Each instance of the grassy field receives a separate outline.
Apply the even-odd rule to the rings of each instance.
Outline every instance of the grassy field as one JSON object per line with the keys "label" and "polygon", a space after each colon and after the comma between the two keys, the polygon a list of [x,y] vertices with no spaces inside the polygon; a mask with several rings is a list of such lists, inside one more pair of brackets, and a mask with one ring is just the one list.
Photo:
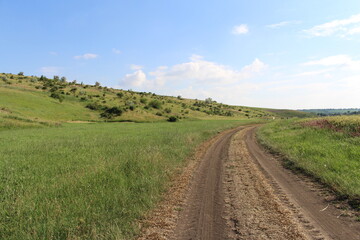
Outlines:
{"label": "grassy field", "polygon": [[185,164],[185,160],[199,143],[222,130],[250,122],[250,119],[241,121],[190,121],[174,123],[110,123],[64,124],[60,127],[1,130],[0,161],[0,239],[130,239],[137,231],[137,226],[133,223],[157,202],[172,176]]}
{"label": "grassy field", "polygon": [[294,166],[299,167],[333,188],[340,194],[356,202],[360,199],[360,139],[359,135],[360,123],[360,119],[357,115],[353,117],[331,117],[319,119],[303,120],[289,120],[277,121],[262,127],[258,132],[258,137],[261,143],[276,151],[284,154],[286,158],[292,162]]}

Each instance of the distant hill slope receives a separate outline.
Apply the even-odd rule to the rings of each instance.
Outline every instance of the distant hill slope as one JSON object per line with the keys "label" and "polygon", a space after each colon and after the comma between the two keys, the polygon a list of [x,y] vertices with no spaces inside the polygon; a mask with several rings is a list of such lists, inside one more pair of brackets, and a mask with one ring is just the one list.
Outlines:
{"label": "distant hill slope", "polygon": [[345,115],[359,115],[360,113],[360,108],[349,108],[345,109],[307,109],[299,110],[303,112],[312,113],[321,116],[326,116]]}
{"label": "distant hill slope", "polygon": [[29,76],[1,73],[0,78],[0,124],[9,124],[15,120],[27,124],[50,124],[54,122],[79,121],[136,121],[140,122],[153,121],[163,121],[171,117],[179,119],[231,119],[287,117],[306,117],[310,114],[289,110],[282,110],[266,109],[238,106],[231,106],[213,101],[209,98],[204,100],[185,99],[181,97],[161,96],[154,93],[127,91],[103,87],[99,84],[93,85],[87,85],[74,82],[67,82],[65,78],[55,77],[51,79],[44,77]]}

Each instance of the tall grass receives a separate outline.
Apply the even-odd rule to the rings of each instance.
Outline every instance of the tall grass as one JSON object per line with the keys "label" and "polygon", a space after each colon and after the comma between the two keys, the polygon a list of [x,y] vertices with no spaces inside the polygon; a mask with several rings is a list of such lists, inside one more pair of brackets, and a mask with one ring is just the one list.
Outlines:
{"label": "tall grass", "polygon": [[193,121],[193,122],[137,124],[133,123],[121,123],[67,124],[59,128],[49,128],[6,130],[0,132],[0,239],[129,239],[137,233],[137,226],[133,223],[158,201],[172,176],[198,144],[221,130],[243,124],[249,121]]}
{"label": "tall grass", "polygon": [[[276,122],[263,126],[258,132],[258,137],[260,142],[268,146],[274,150],[282,153],[296,166],[301,168],[307,172],[318,178],[323,182],[329,185],[339,193],[352,199],[360,199],[360,137],[353,136],[346,131],[335,131],[334,129],[314,127],[312,124],[307,125],[304,121],[285,120]],[[340,118],[330,119],[335,122],[340,120]]]}

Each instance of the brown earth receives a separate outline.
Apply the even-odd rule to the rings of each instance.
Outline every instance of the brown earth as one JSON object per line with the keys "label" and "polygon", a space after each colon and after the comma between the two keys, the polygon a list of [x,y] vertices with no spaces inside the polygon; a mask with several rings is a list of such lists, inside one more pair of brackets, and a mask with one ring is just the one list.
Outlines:
{"label": "brown earth", "polygon": [[330,195],[322,187],[306,177],[298,175],[284,168],[278,160],[263,150],[257,143],[255,136],[256,126],[246,126],[224,132],[201,147],[196,159],[190,162],[189,167],[175,180],[181,180],[170,189],[163,202],[149,217],[143,229],[141,239],[255,239],[282,239],[286,240],[297,239],[337,239],[352,240],[360,239],[360,223],[347,216],[328,199]]}

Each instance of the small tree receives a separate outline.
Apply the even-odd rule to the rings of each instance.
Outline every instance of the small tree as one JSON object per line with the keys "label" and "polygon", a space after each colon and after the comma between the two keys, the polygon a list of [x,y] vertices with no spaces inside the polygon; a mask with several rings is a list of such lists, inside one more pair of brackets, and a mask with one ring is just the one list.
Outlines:
{"label": "small tree", "polygon": [[96,87],[100,87],[101,86],[100,82],[97,82],[96,80],[95,85]]}
{"label": "small tree", "polygon": [[120,92],[119,91],[116,95],[118,96],[116,97],[122,98],[124,95],[124,93]]}
{"label": "small tree", "polygon": [[20,76],[24,76],[24,72],[19,72],[18,75]]}
{"label": "small tree", "polygon": [[205,101],[206,104],[211,104],[213,102],[212,98],[206,98]]}

